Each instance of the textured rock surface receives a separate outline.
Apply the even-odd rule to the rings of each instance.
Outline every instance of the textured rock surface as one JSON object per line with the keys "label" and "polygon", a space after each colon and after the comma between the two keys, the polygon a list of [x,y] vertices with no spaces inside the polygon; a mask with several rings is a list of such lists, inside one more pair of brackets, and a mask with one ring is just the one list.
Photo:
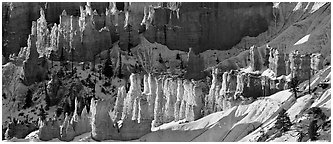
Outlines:
{"label": "textured rock surface", "polygon": [[[192,47],[194,52],[197,53],[202,52],[208,49],[215,49],[224,50],[229,49],[240,41],[242,37],[247,35],[251,36],[255,36],[264,31],[267,30],[268,24],[271,19],[271,3],[244,3],[240,4],[232,3],[173,3],[175,4],[170,3],[160,8],[148,8],[149,14],[146,14],[151,23],[145,25],[149,25],[145,33],[145,37],[152,42],[156,41],[167,46],[172,49],[177,49],[187,51],[187,48]],[[137,35],[137,31],[141,28],[140,24],[144,16],[144,10],[151,4],[155,7],[158,3],[131,3],[128,7],[129,12],[123,12],[119,13],[121,16],[117,18],[115,23],[119,24],[116,29],[120,30],[120,44],[122,49],[127,49],[128,45],[134,46],[138,44]],[[71,3],[67,6],[63,5],[60,3],[51,3],[46,5],[47,9],[46,20],[50,23],[56,22],[54,15],[60,15],[62,11],[60,9],[68,11],[67,14],[76,17],[79,15],[79,7],[84,5],[81,3]],[[104,13],[102,3],[92,4],[89,7],[96,9],[98,13]],[[98,26],[99,20],[96,20],[96,29],[104,26]],[[224,26],[220,27],[216,23],[224,24]],[[130,29],[126,24],[133,26]],[[120,28],[126,25],[126,29]],[[214,37],[221,37],[222,39],[217,39]],[[251,11],[246,13],[240,11]],[[248,23],[248,25],[244,25],[241,23]],[[232,29],[230,25],[236,26]],[[234,35],[230,39],[230,34]],[[109,4],[111,9],[113,5]],[[184,39],[183,37],[189,37]]]}
{"label": "textured rock surface", "polygon": [[185,76],[183,76],[187,79],[191,79],[198,80],[203,78],[204,76],[203,69],[204,71],[204,66],[203,59],[199,56],[201,55],[195,55],[192,48],[190,48],[188,54],[187,66]]}
{"label": "textured rock surface", "polygon": [[164,98],[163,93],[163,80],[162,78],[158,78],[158,80],[156,77],[156,83],[157,87],[156,92],[155,107],[154,108],[154,126],[161,126],[159,125],[163,124],[163,105],[164,101],[163,96]]}
{"label": "textured rock surface", "polygon": [[31,22],[39,17],[38,15],[39,13],[39,6],[40,6],[44,5],[40,3],[10,3],[6,2],[8,3],[2,3],[2,10],[3,16],[2,14],[3,24],[2,22],[3,30],[3,45],[2,52],[3,50],[3,55],[8,58],[8,56],[12,53],[17,53],[20,51],[20,47],[28,46],[26,42],[30,33],[31,29]]}
{"label": "textured rock surface", "polygon": [[24,124],[22,121],[21,123],[17,122],[18,123],[13,122],[11,123],[9,123],[9,125],[4,135],[5,135],[5,139],[9,140],[10,139],[14,137],[19,138],[23,138],[31,132],[35,130],[36,128],[36,126],[32,124]]}
{"label": "textured rock surface", "polygon": [[[3,48],[4,56],[7,57],[12,53],[18,53],[21,47],[27,46],[26,42],[30,33],[31,23],[32,21],[36,21],[40,15],[40,8],[43,8],[45,12],[45,18],[48,23],[59,23],[59,16],[65,9],[69,15],[79,16],[80,6],[83,6],[87,3],[71,2],[66,3],[58,2],[31,2],[27,3],[13,2],[7,2],[2,4],[3,18],[3,27],[4,33],[3,44]],[[98,12],[104,12],[108,4],[102,3],[93,3],[92,5],[93,9],[97,9]]]}
{"label": "textured rock surface", "polygon": [[45,141],[52,140],[50,139],[56,138],[60,138],[60,126],[58,121],[56,120],[52,120],[50,121],[45,121],[39,122],[42,124],[39,127],[39,132],[38,137],[39,135],[40,140]]}
{"label": "textured rock surface", "polygon": [[109,112],[111,109],[112,104],[111,106],[110,100],[97,100],[97,101],[92,99],[90,111],[91,111],[91,126],[92,130],[91,132],[92,138],[99,141],[104,140],[110,139],[115,136],[114,135],[118,134],[118,133],[110,117]]}
{"label": "textured rock surface", "polygon": [[80,115],[78,113],[78,101],[76,97],[75,102],[75,108],[74,113],[71,119],[70,124],[72,125],[75,132],[75,136],[77,136],[87,132],[91,132],[90,120],[89,115],[87,111],[86,107],[84,107]]}
{"label": "textured rock surface", "polygon": [[124,100],[126,96],[126,91],[124,86],[123,86],[119,88],[118,87],[117,99],[115,103],[114,109],[113,116],[112,120],[115,122],[119,121],[119,119],[120,121],[122,117],[122,113],[124,105]]}
{"label": "textured rock surface", "polygon": [[282,75],[286,75],[286,66],[285,57],[286,57],[288,56],[282,53],[278,53],[280,52],[276,49],[272,49],[271,51],[270,49],[269,65],[270,63],[269,68],[274,72],[277,77]]}
{"label": "textured rock surface", "polygon": [[23,66],[24,76],[23,80],[24,84],[29,85],[30,85],[35,82],[39,82],[45,79],[46,78],[47,70],[47,63],[45,58],[43,57],[39,57],[39,55],[37,51],[36,42],[40,40],[37,40],[37,33],[36,24],[37,23],[33,22],[32,31],[31,30],[32,34],[30,36],[29,34],[28,43],[27,52],[25,56],[25,60],[23,62]]}
{"label": "textured rock surface", "polygon": [[148,77],[149,93],[147,98],[148,102],[148,111],[150,115],[150,119],[151,117],[153,120],[154,116],[155,100],[156,98],[156,90],[157,86],[156,85],[156,81],[155,77],[154,77],[150,74],[149,73]]}
{"label": "textured rock surface", "polygon": [[152,22],[144,36],[151,42],[158,42],[167,46],[171,49],[177,49],[187,51],[187,48],[192,47],[195,53],[199,53],[209,49],[214,49],[225,50],[229,49],[240,41],[243,36],[256,36],[262,32],[266,31],[270,20],[272,11],[270,3],[207,3],[204,2],[200,3],[182,3],[176,6],[177,10],[169,10],[173,8],[157,8],[153,10]]}
{"label": "textured rock surface", "polygon": [[318,72],[319,70],[323,68],[323,58],[321,54],[317,53],[313,54],[311,56],[311,69],[313,70],[311,74],[313,75],[313,74]]}
{"label": "textured rock surface", "polygon": [[65,117],[65,118],[62,124],[61,126],[60,124],[60,140],[65,141],[71,141],[73,140],[75,136],[75,132],[73,126],[70,122],[70,115],[69,117],[67,113]]}
{"label": "textured rock surface", "polygon": [[[258,48],[259,53],[263,52],[260,56],[263,65],[265,60],[264,56],[268,54],[264,50],[269,46],[278,49],[279,53],[283,53],[288,54],[295,50],[299,50],[300,54],[311,53],[321,53],[323,57],[329,56],[330,50],[330,34],[328,33],[330,28],[330,3],[274,3],[273,10],[273,17],[275,14],[276,19],[270,23],[267,31],[254,38],[249,41],[254,41]],[[223,70],[221,71],[228,71],[233,69],[244,68],[248,66],[249,64],[243,61],[248,57],[249,49],[241,52],[237,55],[224,60],[217,66]],[[240,46],[244,46],[244,42],[248,41],[248,38],[244,38],[238,45],[233,48],[237,48]],[[309,34],[309,38],[307,41],[297,42],[300,40]]]}

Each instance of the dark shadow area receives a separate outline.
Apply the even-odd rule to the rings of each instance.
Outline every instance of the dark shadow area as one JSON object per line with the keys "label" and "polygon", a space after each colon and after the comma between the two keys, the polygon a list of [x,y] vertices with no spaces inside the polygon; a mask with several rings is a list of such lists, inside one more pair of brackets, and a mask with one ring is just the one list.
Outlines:
{"label": "dark shadow area", "polygon": [[123,2],[116,2],[116,8],[120,11],[124,11],[125,3]]}

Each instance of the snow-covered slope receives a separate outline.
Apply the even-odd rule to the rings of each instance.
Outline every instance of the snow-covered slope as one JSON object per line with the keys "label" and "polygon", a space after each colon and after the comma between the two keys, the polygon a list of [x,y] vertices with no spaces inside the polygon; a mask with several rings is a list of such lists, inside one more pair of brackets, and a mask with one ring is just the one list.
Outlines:
{"label": "snow-covered slope", "polygon": [[162,125],[159,130],[146,135],[141,138],[140,137],[140,141],[203,141],[237,141],[267,121],[268,121],[275,117],[282,107],[288,107],[293,100],[294,100],[291,93],[287,91],[282,91],[269,97],[258,100],[250,104],[246,105],[242,105],[236,106],[226,111],[218,112],[209,115],[196,121],[188,123],[182,124],[175,124],[167,127]]}

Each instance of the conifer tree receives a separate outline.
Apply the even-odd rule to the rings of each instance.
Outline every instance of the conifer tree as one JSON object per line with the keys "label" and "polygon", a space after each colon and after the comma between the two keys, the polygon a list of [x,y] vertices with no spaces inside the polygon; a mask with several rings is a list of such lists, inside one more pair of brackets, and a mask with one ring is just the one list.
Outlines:
{"label": "conifer tree", "polygon": [[46,118],[47,114],[42,106],[39,108],[39,111],[38,115],[41,119],[42,121],[46,120]]}
{"label": "conifer tree", "polygon": [[46,106],[46,110],[48,110],[51,104],[50,103],[51,101],[49,96],[47,92],[47,85],[45,81],[44,85],[45,97]]}
{"label": "conifer tree", "polygon": [[311,141],[314,141],[318,139],[318,135],[319,135],[317,132],[318,128],[317,124],[317,120],[312,120],[309,125],[308,131],[309,137]]}
{"label": "conifer tree", "polygon": [[104,65],[103,72],[102,72],[106,77],[111,78],[113,76],[113,72],[112,63],[110,58],[108,58],[105,63]]}
{"label": "conifer tree", "polygon": [[23,109],[30,108],[28,107],[32,106],[33,102],[32,99],[33,94],[31,90],[29,89],[27,92],[27,94],[25,100],[25,106],[24,104]]}
{"label": "conifer tree", "polygon": [[295,77],[294,77],[291,79],[290,86],[292,92],[294,93],[296,99],[297,97],[298,88],[299,80],[297,76]]}
{"label": "conifer tree", "polygon": [[290,128],[292,124],[288,115],[287,114],[285,109],[283,109],[279,114],[277,118],[277,120],[274,127],[278,129],[279,131],[280,129],[282,133],[290,130]]}

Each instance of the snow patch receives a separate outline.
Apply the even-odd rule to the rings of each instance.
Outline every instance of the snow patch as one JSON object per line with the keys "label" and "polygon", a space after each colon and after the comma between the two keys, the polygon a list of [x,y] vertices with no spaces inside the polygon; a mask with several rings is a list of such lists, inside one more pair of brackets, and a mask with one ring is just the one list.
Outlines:
{"label": "snow patch", "polygon": [[280,2],[273,2],[273,8],[279,8],[279,6]]}
{"label": "snow patch", "polygon": [[266,76],[270,78],[271,79],[275,79],[276,75],[277,74],[273,73],[275,72],[270,69],[265,69],[267,70],[263,71],[264,72],[260,75],[262,76]]}
{"label": "snow patch", "polygon": [[316,11],[324,5],[327,3],[325,2],[315,2],[311,10],[310,9],[310,13],[314,13]]}
{"label": "snow patch", "polygon": [[304,43],[308,41],[310,34],[309,34],[305,36],[295,43],[294,45],[299,45]]}
{"label": "snow patch", "polygon": [[283,90],[285,91],[281,91],[274,94],[268,97],[269,98],[276,101],[281,103],[287,101],[285,100],[289,99],[292,94],[289,90]]}
{"label": "snow patch", "polygon": [[297,10],[301,9],[302,5],[302,2],[298,2],[296,6],[294,7],[293,11],[297,11]]}
{"label": "snow patch", "polygon": [[311,3],[309,2],[307,2],[307,4],[303,11],[305,12],[309,7]]}

